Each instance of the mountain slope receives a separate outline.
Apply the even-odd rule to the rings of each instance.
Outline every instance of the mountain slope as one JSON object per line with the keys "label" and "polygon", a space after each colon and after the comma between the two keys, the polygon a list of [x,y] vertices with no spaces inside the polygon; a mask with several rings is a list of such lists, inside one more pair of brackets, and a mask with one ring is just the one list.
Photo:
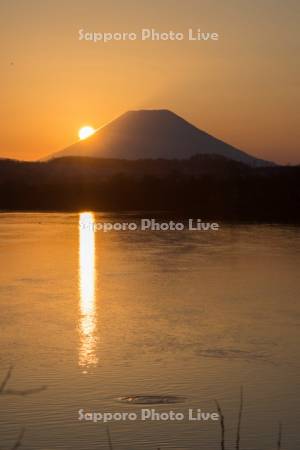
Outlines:
{"label": "mountain slope", "polygon": [[129,159],[155,159],[159,158],[170,159],[186,159],[197,154],[219,155],[254,166],[265,166],[272,165],[272,163],[258,159],[202,131],[169,110],[142,110],[138,111],[128,111],[105,126],[96,131],[96,133],[87,139],[78,142],[65,149],[50,156],[50,159],[65,156],[82,156]]}

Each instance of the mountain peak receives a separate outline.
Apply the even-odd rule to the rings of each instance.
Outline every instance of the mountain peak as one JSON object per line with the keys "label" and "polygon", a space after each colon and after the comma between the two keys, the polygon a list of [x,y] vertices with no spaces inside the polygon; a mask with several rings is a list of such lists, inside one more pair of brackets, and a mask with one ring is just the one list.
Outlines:
{"label": "mountain peak", "polygon": [[156,114],[154,115],[161,114],[168,114],[175,115],[175,113],[170,110],[166,109],[139,109],[137,110],[129,110],[124,114],[149,114],[147,115]]}

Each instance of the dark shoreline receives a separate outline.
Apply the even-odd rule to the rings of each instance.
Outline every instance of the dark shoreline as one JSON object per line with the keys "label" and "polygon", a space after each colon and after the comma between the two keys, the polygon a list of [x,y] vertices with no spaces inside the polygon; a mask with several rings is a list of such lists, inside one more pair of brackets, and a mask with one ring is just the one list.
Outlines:
{"label": "dark shoreline", "polygon": [[210,222],[208,223],[218,222],[221,230],[223,226],[248,226],[257,225],[274,227],[279,226],[283,226],[300,227],[300,220],[298,221],[285,220],[279,221],[245,220],[225,220],[221,218],[213,217],[210,218],[206,217],[199,217],[199,215],[191,214],[190,216],[179,214],[175,211],[146,211],[148,210],[141,211],[119,210],[99,210],[84,208],[82,209],[68,209],[64,210],[54,209],[33,209],[21,210],[23,209],[13,210],[0,210],[0,215],[11,214],[59,214],[78,215],[83,212],[91,212],[95,214],[100,214],[107,215],[118,218],[130,218],[134,220],[142,219],[149,219],[153,218],[160,221],[180,221],[186,224],[189,219],[199,219],[205,223]]}
{"label": "dark shoreline", "polygon": [[180,217],[202,218],[210,221],[220,220],[236,223],[300,223],[300,166],[282,166],[255,168],[221,157],[203,155],[184,160],[142,160],[129,162],[125,160],[103,160],[94,158],[63,158],[42,163],[26,163],[4,160],[0,161],[0,211],[43,211],[52,212],[105,211],[113,213],[144,211],[148,214],[154,211],[168,215]]}

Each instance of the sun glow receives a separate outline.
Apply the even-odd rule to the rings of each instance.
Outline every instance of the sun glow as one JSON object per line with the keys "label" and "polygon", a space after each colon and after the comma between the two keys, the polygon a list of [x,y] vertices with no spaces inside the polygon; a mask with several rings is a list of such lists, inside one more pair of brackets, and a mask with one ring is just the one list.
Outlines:
{"label": "sun glow", "polygon": [[94,134],[96,130],[93,127],[89,126],[85,126],[81,128],[80,127],[78,134],[80,140],[82,140],[87,138]]}
{"label": "sun glow", "polygon": [[92,365],[97,365],[96,346],[96,316],[95,293],[95,235],[93,227],[94,219],[93,213],[81,213],[79,219],[79,279],[80,301],[80,318],[79,322],[80,338],[79,361],[79,365],[85,369]]}

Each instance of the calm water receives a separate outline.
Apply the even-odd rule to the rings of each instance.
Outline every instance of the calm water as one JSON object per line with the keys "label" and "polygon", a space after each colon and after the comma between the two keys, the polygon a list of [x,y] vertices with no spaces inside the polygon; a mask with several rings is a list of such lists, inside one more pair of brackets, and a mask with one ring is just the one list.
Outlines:
{"label": "calm water", "polygon": [[[225,414],[228,448],[234,437],[239,399],[239,386],[244,385],[245,399],[241,444],[243,450],[273,450],[275,446],[278,420],[283,422],[283,449],[288,450],[300,449],[299,424],[299,292],[300,228],[280,226],[223,226],[220,232],[129,232],[93,233],[79,228],[79,214],[1,214],[0,219],[0,321],[1,333],[0,370],[3,377],[9,365],[15,365],[7,389],[29,389],[47,385],[46,391],[26,396],[0,396],[0,447],[10,449],[21,427],[26,427],[22,448],[35,450],[66,449],[108,449],[105,425],[78,421],[78,410],[82,408],[86,411],[139,411],[140,405],[119,404],[115,398],[134,394],[149,395],[175,395],[186,397],[186,403],[155,406],[157,411],[174,410],[184,412],[190,407],[215,412],[214,398],[219,400]],[[212,450],[219,449],[219,422],[111,422],[110,429],[115,450],[196,449]],[[120,221],[125,218],[98,214],[95,220]]]}

